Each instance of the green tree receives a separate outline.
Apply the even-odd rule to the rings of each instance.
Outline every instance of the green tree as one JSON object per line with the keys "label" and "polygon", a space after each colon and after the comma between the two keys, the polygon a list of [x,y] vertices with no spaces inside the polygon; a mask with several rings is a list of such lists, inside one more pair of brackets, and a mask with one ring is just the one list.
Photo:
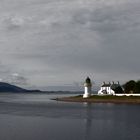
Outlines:
{"label": "green tree", "polygon": [[135,89],[135,93],[140,93],[140,80],[136,82]]}
{"label": "green tree", "polygon": [[133,80],[131,80],[127,82],[123,85],[125,92],[126,93],[134,93],[136,90],[136,82]]}
{"label": "green tree", "polygon": [[119,86],[114,89],[115,93],[124,93],[124,92],[121,86]]}

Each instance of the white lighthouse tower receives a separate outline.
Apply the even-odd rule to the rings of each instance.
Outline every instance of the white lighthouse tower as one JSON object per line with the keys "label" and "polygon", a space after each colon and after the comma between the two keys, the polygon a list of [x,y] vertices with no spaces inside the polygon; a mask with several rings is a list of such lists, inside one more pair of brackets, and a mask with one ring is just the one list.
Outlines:
{"label": "white lighthouse tower", "polygon": [[87,77],[84,84],[85,89],[85,93],[83,94],[83,98],[87,98],[90,97],[91,93],[91,89],[92,85],[91,81],[89,77]]}

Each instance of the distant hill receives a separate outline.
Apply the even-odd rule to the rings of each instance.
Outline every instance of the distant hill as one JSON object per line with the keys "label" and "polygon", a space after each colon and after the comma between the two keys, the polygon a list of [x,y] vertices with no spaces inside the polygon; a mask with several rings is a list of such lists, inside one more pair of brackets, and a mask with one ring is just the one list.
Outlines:
{"label": "distant hill", "polygon": [[42,92],[39,90],[30,90],[24,89],[20,87],[7,83],[3,82],[0,82],[0,92],[10,92],[19,93],[28,92],[26,93],[33,92]]}

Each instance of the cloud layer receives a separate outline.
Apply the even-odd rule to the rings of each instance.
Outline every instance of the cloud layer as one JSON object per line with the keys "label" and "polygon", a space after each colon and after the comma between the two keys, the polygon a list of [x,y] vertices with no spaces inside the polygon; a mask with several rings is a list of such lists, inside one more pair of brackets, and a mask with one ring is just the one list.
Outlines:
{"label": "cloud layer", "polygon": [[27,86],[45,86],[75,84],[73,83],[83,81],[88,74],[96,83],[100,83],[105,80],[110,81],[115,80],[123,82],[130,79],[139,79],[140,69],[139,61],[140,43],[139,37],[140,35],[140,0],[107,0],[109,1],[101,0],[34,0],[13,0],[12,3],[8,0],[2,0],[0,3],[0,65],[0,79],[6,79],[8,75],[15,73],[19,74],[15,83]]}

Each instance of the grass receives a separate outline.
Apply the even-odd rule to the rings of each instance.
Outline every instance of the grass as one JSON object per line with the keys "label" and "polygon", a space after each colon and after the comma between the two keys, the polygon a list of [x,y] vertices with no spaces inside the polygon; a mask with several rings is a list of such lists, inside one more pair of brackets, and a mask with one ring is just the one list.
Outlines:
{"label": "grass", "polygon": [[[88,99],[140,99],[140,96],[121,96],[107,95],[100,95],[102,96],[97,95],[93,95],[87,98]],[[79,99],[84,97],[82,95],[78,95],[76,96],[71,97],[74,98],[79,98]]]}
{"label": "grass", "polygon": [[140,104],[140,96],[121,96],[105,95],[100,96],[98,95],[92,95],[91,97],[87,98],[83,98],[83,97],[82,95],[78,95],[76,96],[68,97],[64,97],[56,99],[56,100],[63,101],[78,102],[88,102],[93,103],[91,102],[96,103],[133,103],[133,104],[135,103]]}

